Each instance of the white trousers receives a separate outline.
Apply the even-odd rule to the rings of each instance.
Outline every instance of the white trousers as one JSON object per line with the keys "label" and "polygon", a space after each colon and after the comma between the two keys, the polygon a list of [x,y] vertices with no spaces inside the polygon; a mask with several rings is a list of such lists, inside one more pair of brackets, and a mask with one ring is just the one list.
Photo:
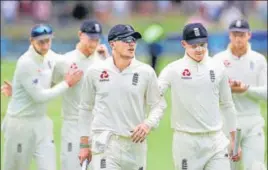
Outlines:
{"label": "white trousers", "polygon": [[192,134],[183,132],[175,131],[173,137],[173,158],[175,166],[175,170],[230,170],[230,163],[228,157],[227,147],[229,143],[228,139],[225,136],[223,132],[215,132],[199,134]]}
{"label": "white trousers", "polygon": [[[258,116],[241,116],[237,118],[238,128],[240,128],[242,133],[241,134],[241,139],[240,144],[242,151],[242,158],[241,162],[237,163],[236,167],[241,167],[245,170],[263,170],[263,167],[259,166],[261,165],[265,166],[264,165],[265,155],[265,138],[263,129],[264,123],[264,121],[262,117]],[[230,135],[226,132],[225,131],[226,135]]]}
{"label": "white trousers", "polygon": [[81,168],[78,156],[80,147],[79,148],[80,139],[77,120],[63,120],[62,132],[61,137],[61,169],[64,170],[81,170]]}
{"label": "white trousers", "polygon": [[53,124],[51,120],[46,116],[40,117],[33,117],[17,118],[6,116],[3,121],[2,128],[4,135],[4,158],[3,165],[4,170],[25,170],[29,169],[31,163],[32,157],[37,161],[37,170],[56,170],[56,162],[55,149],[53,137]]}
{"label": "white trousers", "polygon": [[[94,134],[92,140],[92,149],[93,153],[92,154],[91,169],[89,170],[146,170],[147,147],[147,143],[133,143],[130,138],[123,137],[114,135],[113,135],[107,138],[110,138],[106,141],[108,142],[102,142],[107,144],[103,144],[105,145],[100,144],[102,139],[99,138],[100,134]],[[105,137],[103,139],[106,140]]]}

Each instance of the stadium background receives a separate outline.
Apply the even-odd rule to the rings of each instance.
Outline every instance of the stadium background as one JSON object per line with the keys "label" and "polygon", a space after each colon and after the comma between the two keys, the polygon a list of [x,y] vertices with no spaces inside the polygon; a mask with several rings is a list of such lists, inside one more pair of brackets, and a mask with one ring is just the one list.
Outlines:
{"label": "stadium background", "polygon": [[[92,18],[98,19],[103,24],[104,36],[101,42],[107,44],[106,36],[109,29],[114,25],[120,23],[126,23],[130,24],[138,31],[143,33],[148,26],[155,22],[161,23],[165,33],[165,38],[159,42],[163,49],[156,71],[158,72],[169,63],[183,56],[183,51],[179,42],[183,26],[189,22],[198,21],[204,23],[207,27],[210,35],[209,40],[209,48],[211,56],[220,51],[226,48],[228,41],[228,34],[227,29],[230,22],[234,19],[242,17],[248,19],[253,32],[253,36],[251,42],[253,49],[264,54],[267,58],[267,1],[235,1],[231,2],[217,1],[148,1],[144,2],[126,1],[78,1],[80,2],[60,0],[62,1],[1,1],[1,84],[5,80],[12,80],[12,78],[17,58],[29,47],[29,31],[34,24],[39,23],[48,23],[52,25],[55,31],[55,38],[53,41],[52,49],[59,53],[64,53],[74,49],[77,42],[77,32],[82,20]],[[150,134],[148,142],[149,143],[148,160],[148,170],[173,170],[171,146],[172,140],[172,131],[170,128],[170,94],[168,91],[167,95],[169,105],[159,128]],[[60,167],[60,161],[59,157],[60,149],[60,138],[61,120],[60,113],[61,99],[59,97],[49,103],[48,115],[54,121],[54,133],[57,152],[58,170]],[[137,58],[148,63],[150,61],[147,48],[145,41],[139,41],[137,49]],[[7,98],[1,96],[1,121],[4,117],[8,102]],[[267,105],[262,102],[262,114],[267,121]],[[3,135],[1,135],[1,166],[3,159]],[[30,170],[36,170],[35,162],[33,163]]]}

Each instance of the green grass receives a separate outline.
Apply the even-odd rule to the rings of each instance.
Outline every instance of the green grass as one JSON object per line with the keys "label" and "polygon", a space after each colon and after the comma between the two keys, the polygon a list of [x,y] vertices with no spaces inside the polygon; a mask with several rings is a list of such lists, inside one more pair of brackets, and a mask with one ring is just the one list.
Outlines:
{"label": "green grass", "polygon": [[[161,123],[159,128],[151,133],[149,137],[148,144],[148,170],[174,170],[172,160],[172,153],[171,149],[172,139],[172,131],[170,127],[170,106],[169,104],[165,115]],[[54,124],[54,132],[55,142],[57,150],[57,169],[60,169],[60,161],[59,157],[60,149],[60,137],[62,121],[60,117],[60,109],[61,101],[59,97],[49,103],[48,116],[53,120]],[[1,83],[7,79],[11,81],[15,66],[15,62],[1,61]],[[1,97],[1,121],[3,117],[4,117],[8,102],[8,99],[2,96]],[[160,58],[158,72],[172,60],[167,58]],[[262,113],[266,121],[267,119],[267,108],[265,104],[262,104]],[[2,166],[3,140],[3,135],[1,135],[1,164]],[[33,163],[30,170],[35,170],[36,168],[35,164]],[[168,99],[168,103],[170,103],[170,92],[167,93]],[[266,127],[265,129],[265,135],[266,133]]]}

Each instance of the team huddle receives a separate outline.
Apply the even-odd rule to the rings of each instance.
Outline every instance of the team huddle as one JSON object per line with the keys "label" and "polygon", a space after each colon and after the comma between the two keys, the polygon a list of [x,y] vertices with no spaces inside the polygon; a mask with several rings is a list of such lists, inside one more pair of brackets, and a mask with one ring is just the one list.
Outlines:
{"label": "team huddle", "polygon": [[[165,97],[166,90],[170,88],[172,102],[171,127],[174,131],[172,144],[173,160],[175,170],[234,170],[231,165],[241,161],[245,170],[263,170],[265,152],[263,127],[264,123],[260,110],[259,101],[267,101],[267,63],[264,56],[252,50],[249,41],[252,34],[247,20],[234,20],[229,27],[229,35],[230,43],[226,50],[210,58],[208,50],[208,34],[206,29],[201,23],[192,23],[185,26],[183,30],[181,44],[185,51],[184,56],[168,65],[163,69],[158,77],[152,67],[136,59],[135,54],[137,42],[143,36],[131,26],[120,24],[111,28],[108,34],[108,41],[111,48],[111,56],[105,45],[99,43],[102,35],[102,27],[100,23],[94,20],[88,20],[83,22],[78,33],[79,41],[74,50],[62,55],[57,54],[50,49],[54,32],[50,26],[42,24],[32,27],[29,48],[18,60],[11,85],[7,81],[1,88],[2,94],[11,97],[6,114],[2,124],[2,130],[4,134],[4,170],[24,170],[29,168],[32,158],[36,159],[38,170],[56,170],[56,158],[53,134],[53,124],[50,118],[46,115],[48,102],[58,96],[62,96],[62,104],[61,108],[63,123],[61,137],[61,170],[80,170],[86,164],[90,170],[147,170],[147,144],[146,139],[150,132],[158,127],[164,114],[167,105]],[[235,134],[238,127],[242,131],[240,144],[235,154]]]}

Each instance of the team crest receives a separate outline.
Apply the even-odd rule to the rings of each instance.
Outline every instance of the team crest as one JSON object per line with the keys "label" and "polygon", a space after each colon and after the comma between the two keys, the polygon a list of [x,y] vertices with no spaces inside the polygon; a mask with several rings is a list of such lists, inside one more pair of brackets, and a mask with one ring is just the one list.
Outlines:
{"label": "team crest", "polygon": [[201,35],[200,34],[199,28],[194,28],[194,33],[196,37]]}
{"label": "team crest", "polygon": [[215,80],[215,74],[213,70],[210,70],[210,78],[211,82],[214,82]]}
{"label": "team crest", "polygon": [[52,66],[50,61],[48,61],[48,65],[49,69],[52,69]]}
{"label": "team crest", "polygon": [[241,20],[238,20],[236,23],[236,27],[241,27],[242,23],[241,24]]}
{"label": "team crest", "polygon": [[254,62],[252,61],[250,61],[250,69],[253,70],[254,70]]}
{"label": "team crest", "polygon": [[134,73],[133,76],[132,81],[132,85],[136,86],[138,82],[139,78],[139,74],[138,73]]}
{"label": "team crest", "polygon": [[100,167],[101,169],[105,169],[106,167],[106,158],[105,160],[104,158],[100,160]]}
{"label": "team crest", "polygon": [[183,159],[182,162],[182,168],[181,166],[182,170],[187,170],[188,168],[188,166],[187,159]]}

